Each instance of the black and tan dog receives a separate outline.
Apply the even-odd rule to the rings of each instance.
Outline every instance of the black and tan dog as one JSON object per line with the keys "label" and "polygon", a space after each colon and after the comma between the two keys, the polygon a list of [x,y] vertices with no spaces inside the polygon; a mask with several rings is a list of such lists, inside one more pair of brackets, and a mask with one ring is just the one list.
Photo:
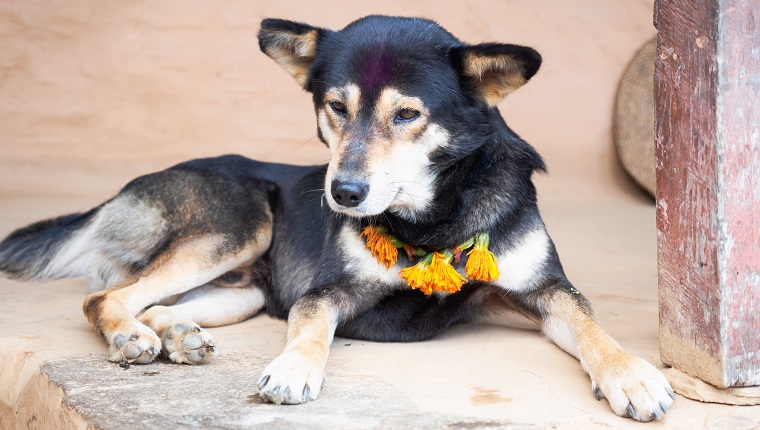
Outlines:
{"label": "black and tan dog", "polygon": [[116,197],[90,211],[36,223],[14,232],[0,244],[0,270],[14,279],[36,279],[89,276],[98,290],[85,299],[84,312],[91,323],[105,336],[113,362],[149,363],[162,351],[177,363],[200,363],[217,352],[211,336],[199,326],[216,326],[244,320],[262,310],[288,320],[287,347],[264,371],[259,383],[261,396],[273,402],[295,404],[315,399],[321,390],[329,347],[334,335],[378,341],[409,341],[429,339],[457,322],[501,320],[506,311],[517,311],[540,323],[546,336],[578,359],[589,375],[596,398],[606,397],[616,414],[644,421],[662,417],[673,401],[673,393],[663,375],[645,360],[628,354],[595,322],[589,302],[568,282],[538,210],[531,175],[545,168],[540,156],[505,124],[496,105],[506,95],[527,82],[537,72],[542,58],[532,48],[501,44],[466,45],[431,20],[370,15],[337,32],[273,18],[262,21],[259,46],[313,95],[319,136],[331,152],[328,166],[306,167],[263,163],[236,156],[196,160],[132,180]]}

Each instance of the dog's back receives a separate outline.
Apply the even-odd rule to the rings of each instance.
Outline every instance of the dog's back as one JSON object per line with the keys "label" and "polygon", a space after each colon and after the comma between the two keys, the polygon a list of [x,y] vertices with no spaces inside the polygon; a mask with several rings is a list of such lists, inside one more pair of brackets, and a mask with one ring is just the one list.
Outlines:
{"label": "dog's back", "polygon": [[116,197],[84,213],[67,215],[35,223],[12,233],[0,243],[0,270],[10,277],[25,280],[37,280],[67,277],[91,277],[93,291],[113,287],[128,278],[137,275],[163,251],[179,240],[226,231],[236,232],[226,236],[229,247],[239,247],[262,219],[261,208],[266,206],[276,187],[266,180],[256,178],[253,174],[263,164],[238,156],[225,156],[183,163],[163,171],[139,177],[125,186]]}

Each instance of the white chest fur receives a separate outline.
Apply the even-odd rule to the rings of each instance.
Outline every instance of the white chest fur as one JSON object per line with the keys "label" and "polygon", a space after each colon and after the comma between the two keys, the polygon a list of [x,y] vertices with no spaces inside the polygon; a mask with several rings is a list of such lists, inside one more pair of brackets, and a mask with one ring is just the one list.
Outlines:
{"label": "white chest fur", "polygon": [[388,269],[383,265],[378,263],[376,259],[365,246],[365,241],[359,237],[359,233],[355,230],[348,226],[343,226],[340,232],[340,245],[347,259],[345,270],[360,279],[375,282],[379,282],[387,285],[406,284],[398,274],[399,268],[395,266]]}
{"label": "white chest fur", "polygon": [[495,283],[503,288],[514,291],[528,291],[534,289],[539,283],[544,266],[549,256],[550,242],[548,234],[544,228],[539,228],[526,234],[512,247],[496,256],[500,274],[499,278]]}

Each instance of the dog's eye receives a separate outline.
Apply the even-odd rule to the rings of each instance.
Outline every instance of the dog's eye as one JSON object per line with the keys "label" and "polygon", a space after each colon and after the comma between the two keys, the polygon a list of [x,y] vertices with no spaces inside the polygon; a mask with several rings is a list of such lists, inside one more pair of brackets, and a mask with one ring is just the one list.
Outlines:
{"label": "dog's eye", "polygon": [[395,122],[408,122],[416,119],[420,115],[419,111],[409,108],[402,108],[397,114],[395,118]]}
{"label": "dog's eye", "polygon": [[329,103],[330,107],[337,113],[341,115],[345,115],[347,111],[346,109],[346,105],[344,103],[336,101],[334,101]]}

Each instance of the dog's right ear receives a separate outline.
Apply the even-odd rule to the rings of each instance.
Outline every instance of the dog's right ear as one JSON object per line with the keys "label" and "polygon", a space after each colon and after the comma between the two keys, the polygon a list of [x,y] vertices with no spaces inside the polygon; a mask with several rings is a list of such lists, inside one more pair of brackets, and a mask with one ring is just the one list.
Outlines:
{"label": "dog's right ear", "polygon": [[284,69],[293,76],[300,85],[306,90],[310,67],[316,58],[317,46],[320,39],[324,34],[326,30],[302,23],[285,20],[267,18],[262,21],[258,35],[260,50],[273,59]]}

